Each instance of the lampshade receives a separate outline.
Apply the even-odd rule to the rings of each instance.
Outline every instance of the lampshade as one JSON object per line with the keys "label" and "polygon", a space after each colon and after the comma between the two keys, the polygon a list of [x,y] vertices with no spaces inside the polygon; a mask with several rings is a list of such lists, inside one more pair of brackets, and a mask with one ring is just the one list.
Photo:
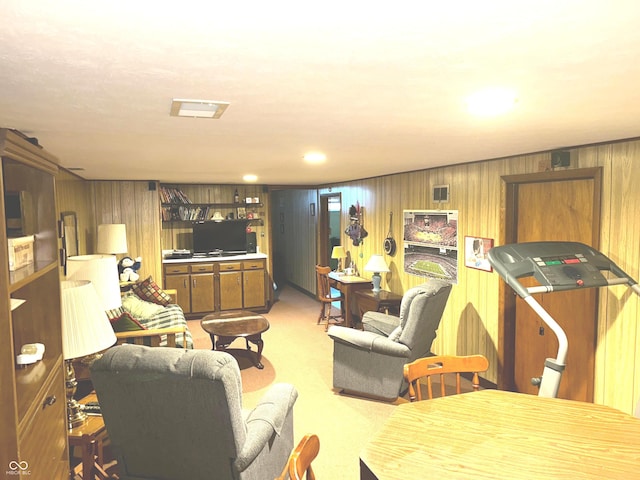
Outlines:
{"label": "lampshade", "polygon": [[116,257],[113,255],[81,255],[67,258],[67,280],[86,280],[91,281],[103,306],[103,310],[109,310],[117,308],[122,305],[120,293],[119,277]]}
{"label": "lampshade", "polygon": [[378,254],[373,254],[370,258],[363,270],[377,273],[384,272],[388,272],[390,271],[382,255]]}
{"label": "lampshade", "polygon": [[65,360],[78,358],[98,352],[112,346],[116,341],[116,337],[95,289],[91,281],[82,280],[78,281],[61,281],[62,326],[63,354]]}
{"label": "lampshade", "polygon": [[119,254],[128,252],[126,233],[126,228],[125,224],[103,224],[98,225],[97,246],[97,253]]}
{"label": "lampshade", "polygon": [[332,251],[331,258],[334,259],[338,259],[345,258],[347,255],[345,250],[343,246],[337,245],[339,246],[334,246]]}

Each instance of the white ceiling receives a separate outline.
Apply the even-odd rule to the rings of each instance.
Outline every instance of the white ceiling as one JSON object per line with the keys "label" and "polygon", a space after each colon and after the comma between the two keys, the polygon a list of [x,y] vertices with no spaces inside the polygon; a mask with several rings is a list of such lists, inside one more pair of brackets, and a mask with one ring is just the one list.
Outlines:
{"label": "white ceiling", "polygon": [[[126,179],[205,183],[240,183],[242,174],[255,173],[260,184],[321,184],[564,147],[640,136],[640,4],[637,0],[439,1],[252,1],[30,0],[0,0],[0,124],[34,137],[66,167],[82,167],[86,179]],[[516,89],[519,101],[515,110],[499,118],[479,119],[465,112],[465,98],[476,90],[495,86]],[[220,120],[169,117],[172,98],[223,100],[231,103]],[[329,158],[323,166],[304,165],[302,155],[309,150],[322,150]]]}

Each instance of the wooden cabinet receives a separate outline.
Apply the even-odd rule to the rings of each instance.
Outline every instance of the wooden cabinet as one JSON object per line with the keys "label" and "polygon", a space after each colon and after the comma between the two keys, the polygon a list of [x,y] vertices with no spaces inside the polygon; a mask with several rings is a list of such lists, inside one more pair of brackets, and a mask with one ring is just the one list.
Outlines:
{"label": "wooden cabinet", "polygon": [[265,285],[265,279],[266,275],[264,261],[245,261],[243,264],[243,305],[244,309],[262,308],[266,306]]}
{"label": "wooden cabinet", "polygon": [[[55,205],[55,176],[58,170],[56,159],[41,148],[33,145],[15,132],[2,129],[0,133],[0,154],[2,158],[0,208],[3,213],[0,220],[0,294],[3,299],[0,303],[0,334],[4,346],[0,350],[0,468],[9,475],[21,476],[30,471],[30,478],[66,479],[69,475],[61,321],[60,280],[58,262],[58,229]],[[34,235],[33,263],[9,272],[7,231],[15,234],[18,223],[21,235]],[[16,357],[25,343],[43,343],[46,349],[42,360],[26,366],[17,366]],[[5,198],[10,198],[12,212],[8,212]]]}
{"label": "wooden cabinet", "polygon": [[192,263],[194,264],[165,264],[164,269],[164,286],[168,289],[175,289],[177,292],[178,303],[186,314],[208,312],[215,311],[215,299],[214,264]]}
{"label": "wooden cabinet", "polygon": [[219,310],[225,310],[243,309],[243,294],[242,271],[242,262],[220,262],[219,267],[220,297],[220,301]]}
{"label": "wooden cabinet", "polygon": [[198,262],[164,263],[164,288],[176,289],[178,294],[178,301],[186,314],[196,314],[239,309],[251,309],[261,311],[267,309],[268,299],[266,284],[266,261],[262,258],[257,259],[245,259],[236,261],[220,260],[208,262]]}
{"label": "wooden cabinet", "polygon": [[215,308],[215,296],[213,264],[199,264],[191,266],[191,313],[212,312]]}

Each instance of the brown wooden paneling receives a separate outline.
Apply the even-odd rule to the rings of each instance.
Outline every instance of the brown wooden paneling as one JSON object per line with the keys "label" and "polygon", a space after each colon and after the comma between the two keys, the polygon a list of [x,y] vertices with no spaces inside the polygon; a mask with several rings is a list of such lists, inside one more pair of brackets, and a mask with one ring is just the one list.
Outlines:
{"label": "brown wooden paneling", "polygon": [[[343,203],[343,222],[348,222],[348,206],[357,201],[365,208],[365,227],[370,234],[360,247],[354,247],[347,243],[347,236],[340,234],[363,276],[367,277],[371,274],[362,270],[371,253],[382,253],[382,244],[389,222],[389,210],[394,212],[393,230],[399,245],[399,252],[393,257],[385,256],[392,272],[383,277],[382,287],[399,294],[424,280],[402,272],[402,209],[433,209],[442,208],[459,210],[459,243],[467,235],[495,238],[497,245],[504,241],[503,223],[504,209],[501,176],[537,173],[548,164],[551,154],[547,152],[389,176],[349,182],[331,186],[331,192],[341,192]],[[632,167],[640,163],[640,140],[605,145],[589,146],[571,149],[571,168],[603,167],[599,249],[617,263],[635,279],[639,278],[640,256],[640,219],[636,207],[640,201],[640,169]],[[631,413],[640,395],[640,366],[636,360],[640,355],[640,338],[638,298],[623,287],[613,287],[600,292],[598,323],[594,401]],[[483,354],[490,359],[490,368],[484,377],[496,383],[498,368],[497,346],[501,341],[499,329],[499,278],[497,274],[465,268],[460,259],[457,285],[453,289],[433,349],[439,354]],[[439,206],[430,201],[430,188],[437,184],[449,184],[451,188],[451,202]],[[329,193],[329,188],[320,188],[319,194]]]}
{"label": "brown wooden paneling", "polygon": [[[341,238],[364,277],[371,276],[363,268],[370,255],[382,252],[382,243],[389,227],[389,211],[394,213],[392,230],[398,243],[398,252],[393,257],[385,256],[391,272],[383,277],[382,287],[400,294],[425,279],[404,274],[402,263],[402,210],[407,209],[431,209],[442,208],[459,210],[459,242],[467,235],[495,238],[497,245],[504,241],[504,233],[501,228],[504,218],[504,209],[501,176],[538,172],[551,162],[548,152],[414,172],[404,173],[331,185],[331,191],[342,194],[342,225],[348,225],[348,207],[359,201],[364,208],[364,226],[370,234],[360,247],[352,247],[343,231]],[[600,250],[638,280],[640,264],[640,217],[635,210],[640,201],[640,140],[571,149],[571,168],[603,167]],[[640,329],[638,325],[638,299],[623,287],[614,287],[600,293],[594,401],[630,412],[640,396],[640,366],[636,360],[640,355]],[[501,340],[499,330],[499,278],[497,274],[468,269],[461,265],[458,274],[458,283],[453,289],[433,350],[441,354],[483,354],[490,359],[490,367],[484,378],[497,382],[497,346]],[[236,187],[232,185],[212,186],[192,186],[194,196],[208,202],[229,202]],[[185,229],[167,227],[154,230],[164,249],[182,248]],[[258,227],[258,244],[264,253],[270,253],[268,224],[271,213],[266,194],[256,185],[255,195],[264,203],[265,227]],[[431,186],[448,183],[451,187],[451,201],[447,204],[434,204],[431,200]],[[160,251],[130,253],[143,256],[143,269],[147,270],[153,254],[160,261]],[[95,195],[109,204],[109,208],[99,207],[95,216],[113,210],[106,192]],[[138,205],[132,202],[121,208],[136,209]],[[249,196],[245,186],[239,186],[241,195]],[[319,189],[319,193],[330,193],[328,187]],[[151,219],[151,213],[145,213],[143,217]],[[144,233],[150,239],[153,231]],[[147,225],[140,219],[141,229]]]}

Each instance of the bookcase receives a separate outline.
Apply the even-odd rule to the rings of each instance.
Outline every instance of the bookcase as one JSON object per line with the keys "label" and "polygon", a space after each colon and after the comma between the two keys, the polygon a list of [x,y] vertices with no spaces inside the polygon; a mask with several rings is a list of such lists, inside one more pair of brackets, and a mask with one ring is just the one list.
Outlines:
{"label": "bookcase", "polygon": [[[69,469],[62,343],[57,212],[55,198],[55,176],[58,170],[57,159],[16,132],[0,128],[0,154],[2,165],[0,172],[0,212],[0,294],[0,337],[4,340],[0,352],[0,472],[18,476],[28,475],[32,478],[65,479],[69,477]],[[34,235],[33,262],[10,272],[8,260],[8,235]],[[24,344],[43,343],[46,349],[42,360],[26,366],[18,366],[16,358]]]}

